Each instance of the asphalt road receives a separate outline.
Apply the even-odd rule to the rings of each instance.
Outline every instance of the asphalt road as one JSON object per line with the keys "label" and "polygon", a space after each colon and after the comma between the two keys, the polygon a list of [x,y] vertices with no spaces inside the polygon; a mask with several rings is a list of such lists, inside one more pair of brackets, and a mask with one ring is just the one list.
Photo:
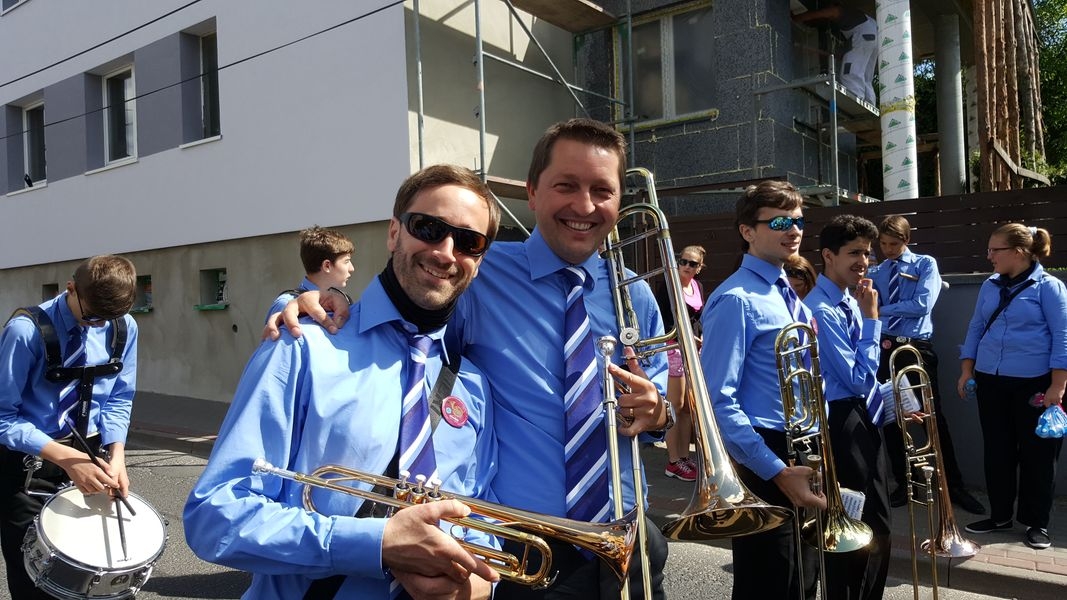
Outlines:
{"label": "asphalt road", "polygon": [[[181,515],[186,496],[207,461],[191,455],[165,450],[127,450],[127,460],[135,492],[150,502],[168,522],[169,539],[151,577],[137,597],[142,600],[162,598],[197,599],[235,599],[240,597],[248,582],[248,575],[201,561],[195,557],[185,543]],[[730,551],[724,544],[708,545],[689,543],[672,543],[666,573],[666,591],[669,598],[729,598],[731,585]],[[912,583],[891,579],[884,599],[905,600],[913,598]],[[941,587],[939,597],[948,600],[967,600],[991,597]],[[11,600],[5,586],[0,592],[0,600]],[[919,594],[924,598],[932,597],[931,590],[924,588]],[[1025,590],[1019,590],[1020,598],[1026,598]],[[0,563],[0,573],[7,574]]]}

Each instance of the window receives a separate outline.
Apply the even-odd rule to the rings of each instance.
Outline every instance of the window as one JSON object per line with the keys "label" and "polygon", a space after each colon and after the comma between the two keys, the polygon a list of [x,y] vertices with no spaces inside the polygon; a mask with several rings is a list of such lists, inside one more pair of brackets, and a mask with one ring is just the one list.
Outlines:
{"label": "window", "polygon": [[44,104],[38,104],[24,109],[23,114],[25,181],[28,188],[42,183],[46,181],[45,156],[44,119]]}
{"label": "window", "polygon": [[[632,48],[634,87],[634,113],[638,121],[669,119],[713,108],[716,75],[714,51],[715,38],[712,34],[711,7],[704,6],[698,9],[672,13],[637,22],[633,27]],[[626,74],[630,59],[620,41],[618,55],[622,57],[622,81]]]}
{"label": "window", "polygon": [[47,301],[52,299],[59,295],[60,291],[58,283],[48,283],[42,285],[42,301]]}
{"label": "window", "polygon": [[200,304],[194,305],[194,309],[204,311],[225,309],[229,306],[227,291],[227,275],[225,267],[217,269],[206,269],[200,271]]}
{"label": "window", "polygon": [[0,11],[5,12],[17,6],[29,1],[30,0],[3,0],[0,3]]}
{"label": "window", "polygon": [[200,38],[200,49],[201,63],[200,67],[201,79],[201,90],[203,138],[208,138],[220,135],[221,131],[219,123],[218,67],[217,46],[217,35],[213,33]]}
{"label": "window", "polygon": [[136,156],[136,117],[133,69],[127,69],[104,78],[104,99],[105,163],[126,159]]}
{"label": "window", "polygon": [[151,275],[138,275],[136,278],[136,291],[135,300],[130,312],[133,313],[145,313],[153,311],[153,300]]}

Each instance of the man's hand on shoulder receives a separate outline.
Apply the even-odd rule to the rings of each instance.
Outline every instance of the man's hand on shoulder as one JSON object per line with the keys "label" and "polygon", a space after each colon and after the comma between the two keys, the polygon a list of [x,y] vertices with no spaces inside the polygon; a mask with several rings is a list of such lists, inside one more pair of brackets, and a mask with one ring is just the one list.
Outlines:
{"label": "man's hand on shoulder", "polygon": [[[294,337],[300,337],[302,333],[299,319],[301,315],[307,315],[323,327],[331,334],[336,334],[346,321],[350,313],[350,309],[347,296],[338,290],[331,290],[324,294],[314,290],[304,292],[289,302],[281,313],[274,313],[268,319],[264,329],[262,339],[278,340],[280,336],[280,326],[284,325]],[[332,318],[328,312],[333,312]]]}

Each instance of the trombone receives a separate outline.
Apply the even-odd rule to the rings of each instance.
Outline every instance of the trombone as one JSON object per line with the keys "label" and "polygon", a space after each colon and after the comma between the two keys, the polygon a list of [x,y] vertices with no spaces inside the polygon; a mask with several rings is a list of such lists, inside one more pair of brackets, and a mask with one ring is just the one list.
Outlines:
{"label": "trombone", "polygon": [[[933,390],[930,378],[923,365],[921,354],[913,345],[905,344],[895,349],[890,356],[890,374],[898,425],[903,437],[906,466],[906,483],[911,541],[912,577],[914,599],[919,600],[918,548],[929,555],[933,598],[938,599],[938,580],[937,557],[957,558],[975,556],[981,546],[962,537],[956,522],[944,477],[944,468],[933,401]],[[928,526],[932,536],[917,547],[917,540],[914,507],[917,503],[926,507]],[[904,392],[920,390],[921,403],[918,411],[905,415]],[[912,436],[909,425],[925,429],[926,443],[920,446]],[[934,522],[935,490],[938,516],[936,529]],[[897,370],[897,360],[907,361],[909,365]],[[923,473],[923,479],[917,481],[914,476],[915,469]],[[912,354],[911,360],[904,358],[902,354]],[[917,492],[925,492],[921,498]]]}
{"label": "trombone", "polygon": [[822,598],[827,594],[824,553],[846,553],[868,546],[873,537],[873,532],[867,524],[848,516],[844,508],[838,483],[828,427],[815,329],[806,324],[797,322],[785,326],[776,337],[775,350],[787,444],[791,465],[804,464],[816,470],[816,490],[826,494],[827,507],[825,511],[813,511],[814,515],[801,522],[799,508],[795,508],[794,532],[797,538],[797,560],[803,597],[803,564],[801,540],[819,549],[820,568],[819,579]]}
{"label": "trombone", "polygon": [[[550,538],[582,548],[602,559],[620,579],[625,579],[635,540],[635,512],[609,523],[589,523],[535,513],[441,491],[439,480],[431,480],[427,489],[425,476],[418,475],[414,484],[407,481],[409,475],[402,471],[400,480],[336,465],[325,465],[308,474],[275,467],[261,457],[254,461],[252,472],[256,474],[271,474],[303,484],[303,502],[305,510],[317,512],[311,493],[315,487],[350,495],[396,509],[444,499],[455,499],[470,507],[472,516],[447,520],[452,524],[480,531],[525,545],[522,557],[458,539],[459,544],[499,573],[502,578],[538,589],[547,588],[556,576],[552,571],[552,552],[544,538]],[[393,496],[372,490],[376,487],[393,490]],[[541,558],[539,569],[532,569],[533,560],[539,554]],[[369,484],[373,489],[365,490],[347,484]]]}
{"label": "trombone", "polygon": [[[646,168],[628,169],[628,174],[644,180],[649,203],[632,204],[621,210],[617,226],[607,238],[605,254],[608,264],[622,344],[633,348],[639,359],[676,348],[680,351],[687,383],[692,389],[694,402],[692,409],[696,441],[698,474],[690,504],[680,517],[664,526],[663,533],[670,539],[696,541],[742,536],[775,528],[791,517],[789,509],[766,503],[751,492],[736,475],[715,422],[707,389],[678,274],[676,259],[666,218],[658,206],[654,177]],[[665,281],[675,322],[675,329],[660,336],[641,339],[640,321],[632,305],[629,286],[661,274]],[[646,240],[654,240],[661,265],[638,274],[626,269],[624,249]],[[640,489],[638,443],[636,436],[633,440],[636,489]],[[618,224],[632,222],[633,226],[627,238],[622,238]]]}

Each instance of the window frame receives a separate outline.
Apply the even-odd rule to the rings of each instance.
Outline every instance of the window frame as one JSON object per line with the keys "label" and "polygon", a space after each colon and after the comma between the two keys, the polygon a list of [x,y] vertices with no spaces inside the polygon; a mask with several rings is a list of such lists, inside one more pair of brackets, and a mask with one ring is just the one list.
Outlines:
{"label": "window frame", "polygon": [[[136,99],[136,83],[134,66],[129,64],[114,70],[101,77],[101,85],[103,100],[102,110],[103,114],[104,166],[132,161],[137,159],[137,122]],[[112,117],[109,81],[127,73],[129,74],[128,83],[124,85],[124,114],[128,112],[131,116],[129,125],[124,118],[123,123],[124,132],[127,139],[127,155],[111,159],[112,150],[111,146],[112,132]],[[125,94],[127,85],[131,94],[128,98]],[[131,131],[124,131],[128,127]]]}
{"label": "window frame", "polygon": [[[659,23],[660,62],[662,115],[654,118],[640,119],[635,116],[632,126],[639,129],[669,123],[716,116],[719,109],[712,107],[681,113],[677,113],[676,79],[674,22],[676,17],[692,12],[711,10],[713,6],[712,0],[695,0],[675,7],[650,12],[633,20],[632,27],[635,28],[652,23]],[[615,73],[616,89],[622,89],[626,81],[626,62],[633,59],[625,54],[625,25],[621,25],[613,29],[615,57]],[[615,118],[622,123],[620,127],[626,131],[632,124],[624,122],[627,116],[624,105],[617,105]],[[632,112],[636,112],[636,107],[631,107]],[[639,83],[635,79],[634,86]]]}
{"label": "window frame", "polygon": [[0,16],[6,15],[8,12],[12,11],[21,6],[29,2],[31,0],[16,0],[9,5],[3,6],[4,2],[0,2]]}
{"label": "window frame", "polygon": [[[201,126],[201,139],[211,139],[221,135],[219,86],[218,73],[218,53],[217,32],[211,32],[199,36],[200,84]],[[213,56],[215,64],[210,66],[206,64],[205,42],[207,38],[213,38],[214,42]]]}
{"label": "window frame", "polygon": [[[24,174],[30,177],[34,184],[30,188],[47,185],[47,164],[45,140],[45,113],[44,100],[22,106],[23,144],[23,166]],[[40,178],[35,177],[31,165],[35,156],[31,149],[32,135],[29,112],[41,109],[40,144],[41,148],[40,157],[42,161],[40,169],[44,176]]]}

